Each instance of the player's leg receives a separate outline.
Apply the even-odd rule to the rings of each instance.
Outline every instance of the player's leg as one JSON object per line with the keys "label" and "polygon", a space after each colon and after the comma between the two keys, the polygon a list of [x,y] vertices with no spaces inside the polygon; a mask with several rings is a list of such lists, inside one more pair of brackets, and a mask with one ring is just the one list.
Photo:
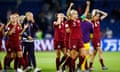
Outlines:
{"label": "player's leg", "polygon": [[10,59],[7,66],[8,69],[12,69],[10,65],[11,63],[14,59],[15,58],[10,58]]}
{"label": "player's leg", "polygon": [[24,60],[27,67],[28,67],[28,50],[30,48],[25,45],[27,43],[22,43],[23,55]]}
{"label": "player's leg", "polygon": [[14,70],[17,70],[17,66],[16,57],[16,52],[12,51],[11,54],[9,62],[10,64],[12,62],[11,59],[14,60],[15,60],[14,63]]}
{"label": "player's leg", "polygon": [[0,60],[0,71],[2,71],[2,65]]}
{"label": "player's leg", "polygon": [[79,55],[80,53],[79,58],[80,59],[81,57],[80,65],[81,63],[81,70],[84,71],[85,69],[85,64],[84,64],[86,60],[85,59],[86,54],[85,53],[85,48],[81,47],[79,50]]}
{"label": "player's leg", "polygon": [[59,69],[60,59],[61,54],[60,51],[62,50],[59,49],[54,50],[56,51],[56,68],[57,72],[59,72],[60,68]]}
{"label": "player's leg", "polygon": [[31,62],[33,66],[34,70],[34,72],[41,71],[41,69],[38,69],[36,65],[36,61],[34,48],[34,42],[28,44],[30,45],[27,47],[29,47],[28,52],[28,59],[31,59]]}
{"label": "player's leg", "polygon": [[60,60],[61,52],[60,54],[61,50],[61,46],[59,41],[55,41],[54,39],[54,47],[56,54],[56,71],[59,72],[60,72],[59,63],[60,65]]}
{"label": "player's leg", "polygon": [[98,55],[99,55],[99,59],[101,66],[103,70],[107,70],[108,68],[104,65],[104,61],[102,55],[102,49],[99,47],[97,47]]}
{"label": "player's leg", "polygon": [[75,62],[77,58],[78,54],[76,50],[74,49],[72,49],[71,52],[71,56],[72,60],[71,61],[72,71],[70,72],[74,72],[75,70]]}
{"label": "player's leg", "polygon": [[[90,55],[89,51],[90,53],[90,43],[86,43],[84,44],[85,50],[85,55],[86,53],[85,60],[81,55],[79,58],[79,63],[77,67],[78,71],[80,67],[81,69],[81,64],[83,69],[85,66],[85,70],[88,70],[87,58],[88,59]],[[83,60],[84,60],[84,61],[83,62]]]}
{"label": "player's leg", "polygon": [[61,52],[62,50],[63,56],[62,57],[59,65],[61,65],[65,60],[67,56],[66,51],[68,50],[66,50],[64,41],[62,41],[60,42],[61,48]]}
{"label": "player's leg", "polygon": [[65,61],[67,56],[66,52],[66,48],[62,48],[61,51],[62,49],[63,56],[62,57],[59,65],[60,65]]}
{"label": "player's leg", "polygon": [[94,70],[92,66],[94,62],[95,57],[97,53],[97,51],[98,50],[94,49],[91,55],[90,60],[89,68],[90,70]]}
{"label": "player's leg", "polygon": [[11,52],[11,56],[9,62],[8,60],[7,69],[12,69],[10,66],[11,62],[15,59],[16,55],[15,52]]}
{"label": "player's leg", "polygon": [[26,66],[25,67],[25,62],[23,56],[22,48],[21,45],[17,45],[16,44],[15,49],[17,52],[18,64],[18,65],[22,65],[23,66],[23,70],[25,70]]}
{"label": "player's leg", "polygon": [[70,65],[71,66],[70,64],[71,60],[70,54],[71,56],[69,46],[69,41],[65,41],[65,45],[64,43],[66,50],[66,58],[64,63],[62,67],[62,71],[64,72],[65,71],[65,67],[68,66],[69,67],[69,72],[71,71],[70,68],[71,69]]}
{"label": "player's leg", "polygon": [[[97,46],[98,46],[97,42],[98,44],[97,39],[92,39],[92,41],[93,49],[94,49],[92,53],[91,54],[89,67],[90,70],[94,70],[94,68],[92,66],[94,62],[95,57],[97,53]],[[100,44],[99,43],[99,45],[100,45]]]}
{"label": "player's leg", "polygon": [[24,71],[26,72],[31,70],[32,69],[31,60],[31,55],[28,54],[29,50],[31,46],[29,46],[29,44],[25,42],[23,42],[22,45],[23,52],[23,56],[25,63],[26,69]]}
{"label": "player's leg", "polygon": [[83,66],[85,66],[85,69],[88,70],[88,65],[87,61],[90,56],[90,43],[89,42],[84,44],[85,50],[85,54],[86,54],[85,58],[83,62]]}
{"label": "player's leg", "polygon": [[12,49],[10,47],[6,47],[6,54],[4,58],[4,70],[7,70],[8,64],[11,58]]}
{"label": "player's leg", "polygon": [[[2,72],[2,67],[1,58],[0,59],[0,72]],[[0,57],[2,56],[1,51],[2,51],[1,44],[0,42]]]}

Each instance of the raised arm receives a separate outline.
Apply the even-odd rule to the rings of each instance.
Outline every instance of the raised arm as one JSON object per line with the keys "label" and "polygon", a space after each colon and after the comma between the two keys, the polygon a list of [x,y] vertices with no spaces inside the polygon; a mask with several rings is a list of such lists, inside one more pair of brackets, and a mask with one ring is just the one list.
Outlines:
{"label": "raised arm", "polygon": [[75,3],[70,3],[70,5],[67,11],[67,17],[71,16],[70,15],[70,12],[72,7],[74,4]]}
{"label": "raised arm", "polygon": [[103,15],[99,18],[102,20],[108,16],[108,14],[107,13],[97,9],[94,9],[92,12],[92,16],[93,16],[97,13],[99,13]]}
{"label": "raised arm", "polygon": [[90,9],[90,1],[86,1],[86,6],[87,4],[85,11],[83,15],[86,17]]}
{"label": "raised arm", "polygon": [[99,18],[102,20],[108,16],[108,14],[107,13],[100,10],[96,10],[101,14],[103,15]]}

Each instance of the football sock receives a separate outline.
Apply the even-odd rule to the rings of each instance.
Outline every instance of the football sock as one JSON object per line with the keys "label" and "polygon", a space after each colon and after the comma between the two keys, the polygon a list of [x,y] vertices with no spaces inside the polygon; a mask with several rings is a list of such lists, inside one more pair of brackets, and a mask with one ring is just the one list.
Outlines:
{"label": "football sock", "polygon": [[104,66],[103,59],[101,57],[100,62],[101,66],[103,67]]}
{"label": "football sock", "polygon": [[56,69],[59,70],[59,66],[60,58],[58,56],[56,59]]}
{"label": "football sock", "polygon": [[60,65],[66,60],[66,56],[63,56],[61,60],[59,65]]}

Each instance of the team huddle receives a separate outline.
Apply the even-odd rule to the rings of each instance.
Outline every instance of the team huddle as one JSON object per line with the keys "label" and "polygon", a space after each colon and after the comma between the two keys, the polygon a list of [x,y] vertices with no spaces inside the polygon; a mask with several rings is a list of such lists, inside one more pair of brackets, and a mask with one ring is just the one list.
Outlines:
{"label": "team huddle", "polygon": [[[34,37],[35,33],[38,29],[34,20],[34,18],[32,12],[27,12],[26,11],[25,16],[19,16],[19,14],[15,12],[16,13],[12,13],[9,18],[8,23],[5,25],[1,23],[0,26],[0,48],[2,45],[2,40],[4,36],[6,49],[6,54],[4,60],[4,68],[3,66],[4,71],[2,71],[2,66],[0,61],[0,72],[8,72],[9,69],[11,69],[10,65],[13,60],[14,60],[14,72],[27,72],[33,68],[34,70],[34,72],[37,72],[41,70],[37,68],[36,63],[34,52]],[[22,66],[22,70],[21,68]]]}
{"label": "team huddle", "polygon": [[[57,20],[53,22],[54,30],[54,46],[56,53],[56,72],[61,72],[62,69],[62,72],[66,72],[66,68],[68,68],[69,72],[81,72],[79,71],[88,72],[94,70],[94,68],[92,67],[94,60],[95,57],[98,50],[99,59],[101,66],[103,70],[107,70],[108,69],[104,64],[103,58],[102,55],[102,51],[100,47],[100,21],[107,17],[107,13],[97,9],[93,9],[92,13],[91,14],[89,13],[90,5],[90,1],[86,1],[86,8],[84,13],[79,19],[78,17],[79,15],[77,10],[73,9],[72,10],[72,5],[73,7],[74,3],[70,3],[70,5],[67,11],[66,16],[62,13],[61,12],[57,14]],[[90,52],[90,40],[92,43],[92,45],[94,49],[91,54]],[[87,62],[87,61],[89,57],[90,59],[90,61],[89,66]],[[79,59],[79,61],[77,65],[75,64],[77,59]],[[62,51],[63,55],[62,58],[60,58],[61,54]]]}
{"label": "team huddle", "polygon": [[[108,69],[104,64],[103,58],[102,55],[102,51],[100,47],[100,21],[107,17],[107,13],[102,11],[98,9],[93,9],[92,13],[91,14],[89,13],[90,5],[90,1],[86,1],[86,7],[85,11],[79,19],[79,16],[78,11],[74,9],[72,9],[72,6],[74,6],[74,3],[70,3],[70,5],[67,11],[66,16],[62,13],[61,12],[56,14],[57,20],[53,22],[54,30],[54,48],[56,52],[56,71],[59,72],[66,72],[66,67],[69,72],[81,72],[79,71],[88,72],[94,70],[93,66],[92,66],[94,62],[94,59],[98,51],[99,59],[100,63],[103,70],[107,70]],[[4,60],[4,71],[2,71],[2,66],[0,61],[0,72],[8,72],[9,69],[11,69],[10,64],[14,59],[14,68],[15,72],[23,72],[21,71],[27,72],[31,70],[33,68],[35,72],[41,71],[41,69],[38,69],[36,65],[36,62],[34,50],[34,36],[35,34],[39,29],[36,23],[35,22],[33,15],[31,12],[27,12],[26,11],[25,16],[20,17],[18,13],[14,13],[10,15],[8,22],[6,25],[0,23],[0,50],[1,52],[2,41],[3,37],[5,39],[6,53]],[[90,42],[92,42],[92,45],[94,49],[91,53],[90,50]],[[89,57],[90,59],[89,65],[87,61]],[[76,64],[76,60],[79,59],[78,64]],[[61,55],[61,51],[63,54],[62,58],[60,57]],[[20,68],[22,67],[23,69]]]}

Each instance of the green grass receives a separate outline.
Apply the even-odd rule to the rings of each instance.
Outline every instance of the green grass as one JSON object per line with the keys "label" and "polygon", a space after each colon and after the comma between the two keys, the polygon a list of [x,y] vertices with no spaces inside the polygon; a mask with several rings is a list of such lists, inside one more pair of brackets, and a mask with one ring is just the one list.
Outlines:
{"label": "green grass", "polygon": [[[104,52],[103,54],[105,63],[106,65],[106,66],[110,69],[105,71],[101,70],[101,67],[99,61],[98,56],[96,56],[95,62],[93,66],[94,66],[95,70],[92,72],[120,72],[120,52]],[[55,72],[55,52],[36,52],[36,54],[37,66],[40,68],[42,68],[42,72]],[[3,64],[3,59],[5,54],[3,51],[1,54],[0,52],[0,58],[2,61]],[[13,72],[12,70],[11,72]]]}

